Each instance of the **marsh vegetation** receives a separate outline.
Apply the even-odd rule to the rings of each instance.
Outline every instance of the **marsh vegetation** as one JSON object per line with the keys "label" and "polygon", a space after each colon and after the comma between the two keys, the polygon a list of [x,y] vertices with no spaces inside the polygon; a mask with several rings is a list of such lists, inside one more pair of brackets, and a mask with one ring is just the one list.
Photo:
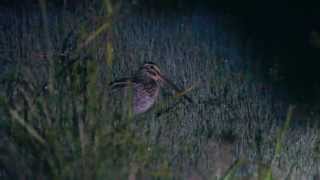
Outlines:
{"label": "marsh vegetation", "polygon": [[[233,18],[220,13],[212,14],[197,12],[186,15],[170,14],[152,15],[143,13],[121,14],[106,1],[103,5],[89,7],[76,11],[46,7],[44,2],[37,11],[16,13],[7,8],[0,11],[1,30],[0,35],[0,80],[1,84],[0,133],[0,179],[242,179],[309,179],[319,177],[319,126],[316,119],[320,117],[316,113],[304,114],[299,117],[286,100],[285,96],[274,89],[271,83],[260,77],[259,68],[254,62],[253,58],[260,58],[253,55],[254,47],[233,29],[237,24]],[[110,108],[123,108],[110,106],[111,98],[108,94],[108,84],[114,79],[131,74],[147,60],[158,64],[165,74],[181,87],[193,87],[187,94],[196,102],[192,104],[164,89],[158,102],[151,110],[135,117],[125,113],[112,115]],[[276,71],[272,68],[271,75]]]}

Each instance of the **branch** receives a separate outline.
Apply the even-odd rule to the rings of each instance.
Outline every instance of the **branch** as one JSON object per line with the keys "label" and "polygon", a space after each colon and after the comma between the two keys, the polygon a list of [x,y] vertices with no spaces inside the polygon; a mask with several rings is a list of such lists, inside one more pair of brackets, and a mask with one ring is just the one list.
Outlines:
{"label": "branch", "polygon": [[44,138],[31,126],[20,116],[16,110],[12,109],[10,109],[9,112],[12,118],[13,119],[26,129],[29,134],[43,145],[46,145],[47,144]]}

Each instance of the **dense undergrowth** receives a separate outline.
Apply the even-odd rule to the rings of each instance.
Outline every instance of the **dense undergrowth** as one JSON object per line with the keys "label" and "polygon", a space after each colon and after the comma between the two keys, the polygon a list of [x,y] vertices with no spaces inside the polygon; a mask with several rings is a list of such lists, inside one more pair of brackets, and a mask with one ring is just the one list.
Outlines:
{"label": "dense undergrowth", "polygon": [[[30,12],[21,16],[4,10],[1,14],[1,31],[0,35],[1,55],[0,164],[0,177],[6,179],[177,179],[196,178],[200,179],[229,178],[273,178],[277,179],[290,178],[314,178],[318,173],[319,146],[318,127],[308,119],[304,119],[305,124],[301,127],[298,119],[285,124],[289,105],[278,97],[270,84],[263,82],[253,68],[251,53],[252,47],[233,30],[236,25],[232,18],[219,14],[196,13],[191,15],[160,15],[156,17],[138,14],[115,17],[109,8],[106,14],[100,9],[74,12],[46,9],[43,3],[42,13]],[[181,87],[194,87],[188,94],[196,102],[190,105],[181,98],[173,96],[169,90],[164,89],[157,105],[145,114],[133,117],[125,113],[119,114],[110,114],[110,108],[122,108],[109,105],[113,97],[108,96],[108,83],[117,78],[131,75],[145,60],[157,63],[165,74]],[[291,121],[291,109],[287,121]]]}

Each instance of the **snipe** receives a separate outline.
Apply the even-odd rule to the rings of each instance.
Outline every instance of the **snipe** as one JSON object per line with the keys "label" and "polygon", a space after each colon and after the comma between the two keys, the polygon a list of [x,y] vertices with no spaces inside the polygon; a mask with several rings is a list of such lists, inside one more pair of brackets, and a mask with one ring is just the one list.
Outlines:
{"label": "snipe", "polygon": [[[157,100],[161,87],[166,85],[172,88],[177,92],[181,92],[181,90],[165,76],[161,72],[158,66],[154,63],[148,62],[143,65],[132,77],[120,79],[115,81],[110,84],[111,91],[116,91],[127,92],[130,88],[132,93],[131,95],[132,99],[131,101],[132,103],[132,110],[134,114],[139,114],[145,112],[151,108]],[[192,99],[185,95],[182,96],[192,104]]]}

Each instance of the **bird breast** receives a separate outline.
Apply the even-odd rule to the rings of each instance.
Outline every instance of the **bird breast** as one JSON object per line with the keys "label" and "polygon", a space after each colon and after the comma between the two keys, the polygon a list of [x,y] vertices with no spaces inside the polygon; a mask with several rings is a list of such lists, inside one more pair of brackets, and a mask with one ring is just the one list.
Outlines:
{"label": "bird breast", "polygon": [[159,94],[159,89],[160,89],[158,85],[154,83],[140,84],[140,83],[135,85],[137,86],[134,88],[133,103],[133,110],[135,114],[137,114],[145,112],[152,107],[152,106],[155,102]]}

